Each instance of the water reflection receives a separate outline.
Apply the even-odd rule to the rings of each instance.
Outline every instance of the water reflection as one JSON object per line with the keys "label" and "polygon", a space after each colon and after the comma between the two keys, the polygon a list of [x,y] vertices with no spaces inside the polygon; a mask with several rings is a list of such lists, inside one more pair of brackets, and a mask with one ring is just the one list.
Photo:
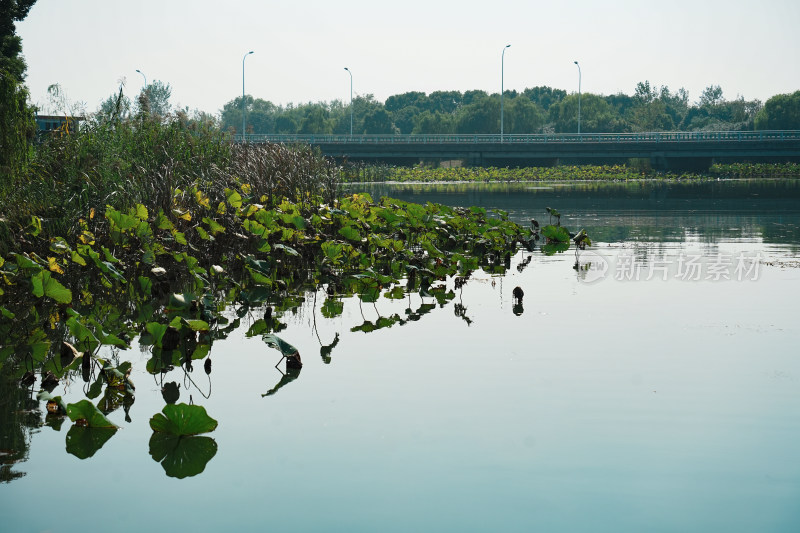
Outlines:
{"label": "water reflection", "polygon": [[796,248],[800,242],[800,180],[732,180],[724,181],[663,182],[658,181],[558,183],[544,184],[516,183],[418,184],[352,184],[351,189],[367,192],[376,197],[383,195],[419,203],[431,202],[454,206],[479,206],[507,211],[511,220],[527,226],[532,218],[545,216],[545,207],[552,206],[562,212],[564,226],[586,229],[595,242],[683,242],[689,240],[711,244],[720,240],[790,244]]}
{"label": "water reflection", "polygon": [[24,387],[0,372],[0,482],[9,483],[26,475],[26,473],[16,470],[17,466],[28,459],[31,438],[36,429],[42,425],[41,410],[38,401],[33,398],[31,388]]}
{"label": "water reflection", "polygon": [[287,361],[287,367],[285,372],[279,370],[282,376],[278,383],[271,389],[262,395],[262,397],[271,396],[277,393],[278,390],[295,380],[299,377],[302,367],[290,366]]}

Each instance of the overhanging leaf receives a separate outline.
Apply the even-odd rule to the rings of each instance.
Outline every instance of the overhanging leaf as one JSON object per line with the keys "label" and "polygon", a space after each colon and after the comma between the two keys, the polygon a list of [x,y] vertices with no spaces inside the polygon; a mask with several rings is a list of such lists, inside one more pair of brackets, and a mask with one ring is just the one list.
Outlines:
{"label": "overhanging leaf", "polygon": [[163,408],[162,413],[158,413],[150,419],[150,426],[154,431],[177,436],[191,435],[195,435],[212,431],[217,427],[218,423],[215,419],[211,418],[203,407],[198,405],[189,405],[183,404],[167,405]]}
{"label": "overhanging leaf", "polygon": [[541,234],[552,241],[557,242],[564,242],[569,243],[570,239],[569,232],[565,227],[561,226],[548,225],[541,228]]}
{"label": "overhanging leaf", "polygon": [[279,337],[273,334],[267,334],[262,336],[262,340],[270,347],[277,349],[285,356],[290,357],[295,356],[300,352],[293,346]]}
{"label": "overhanging leaf", "polygon": [[67,405],[67,413],[69,417],[73,422],[79,420],[85,420],[88,427],[93,428],[116,428],[117,426],[108,420],[98,408],[88,400],[84,399],[76,403]]}
{"label": "overhanging leaf", "polygon": [[42,277],[44,295],[53,299],[59,303],[66,304],[72,302],[72,292],[55,279],[54,279],[49,271],[41,271]]}

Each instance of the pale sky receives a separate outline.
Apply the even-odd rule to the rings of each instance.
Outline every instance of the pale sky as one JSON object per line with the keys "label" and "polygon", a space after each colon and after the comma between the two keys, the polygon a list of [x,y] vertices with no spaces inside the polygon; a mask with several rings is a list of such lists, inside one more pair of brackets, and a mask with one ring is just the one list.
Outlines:
{"label": "pale sky", "polygon": [[37,0],[28,17],[17,25],[28,67],[26,80],[34,104],[48,107],[47,87],[57,82],[70,102],[84,102],[91,113],[125,81],[127,95],[136,96],[144,82],[140,69],[151,83],[155,79],[172,85],[172,104],[217,114],[225,103],[242,94],[242,57],[252,49],[245,62],[246,93],[280,104],[350,99],[350,67],[355,95],[373,94],[379,101],[406,91],[471,90],[500,91],[502,62],[505,88],[519,90],[540,85],[578,92],[578,60],[582,70],[582,91],[599,94],[634,93],[637,82],[647,80],[653,85],[687,89],[691,102],[696,102],[705,86],[720,85],[725,98],[767,99],[773,95],[800,90],[800,0],[674,0],[670,1],[508,0],[481,1],[400,0],[392,3],[378,0],[215,0]]}

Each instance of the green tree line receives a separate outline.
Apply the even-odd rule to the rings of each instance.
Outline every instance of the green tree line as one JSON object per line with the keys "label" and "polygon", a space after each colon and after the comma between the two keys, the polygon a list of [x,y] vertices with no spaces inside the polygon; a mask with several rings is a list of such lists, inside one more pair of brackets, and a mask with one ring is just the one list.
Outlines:
{"label": "green tree line", "polygon": [[[578,131],[578,108],[580,103],[581,133],[615,133],[649,131],[743,131],[761,129],[800,129],[800,92],[774,96],[764,104],[760,100],[725,99],[719,85],[706,88],[697,102],[690,102],[688,92],[682,88],[676,91],[644,81],[637,84],[633,94],[600,95],[591,93],[576,94],[545,86],[528,88],[521,92],[509,90],[503,94],[504,133],[511,134],[552,133],[573,133]],[[351,104],[341,101],[280,105],[252,96],[238,97],[225,104],[219,116],[221,130],[240,134],[243,108],[247,119],[247,134],[349,134],[351,130],[355,134],[491,134],[500,132],[500,95],[478,90],[465,91],[408,92],[391,96],[384,102],[377,101],[371,94],[356,96]]]}

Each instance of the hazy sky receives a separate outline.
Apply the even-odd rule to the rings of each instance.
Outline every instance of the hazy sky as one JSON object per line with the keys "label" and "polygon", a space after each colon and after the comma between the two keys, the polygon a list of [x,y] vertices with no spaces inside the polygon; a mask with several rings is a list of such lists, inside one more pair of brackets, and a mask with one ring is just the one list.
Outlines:
{"label": "hazy sky", "polygon": [[355,95],[372,94],[379,100],[407,91],[465,90],[478,89],[496,93],[500,91],[502,50],[507,43],[504,65],[504,88],[520,90],[542,84],[576,93],[578,85],[577,59],[582,67],[582,92],[633,94],[637,82],[649,80],[653,85],[687,89],[692,103],[708,85],[721,85],[725,98],[766,99],[776,94],[800,91],[800,1],[796,0],[660,0],[479,1],[401,0],[394,2],[351,0],[230,0],[226,2],[203,0],[38,0],[25,20],[17,25],[28,67],[27,82],[34,104],[48,106],[47,87],[57,82],[70,102],[84,102],[91,113],[125,81],[127,95],[136,95],[144,83],[139,68],[151,83],[155,79],[171,84],[173,104],[214,113],[242,92],[242,57],[252,49],[245,63],[246,93],[280,104],[350,99],[350,78],[344,67],[352,69]]}

